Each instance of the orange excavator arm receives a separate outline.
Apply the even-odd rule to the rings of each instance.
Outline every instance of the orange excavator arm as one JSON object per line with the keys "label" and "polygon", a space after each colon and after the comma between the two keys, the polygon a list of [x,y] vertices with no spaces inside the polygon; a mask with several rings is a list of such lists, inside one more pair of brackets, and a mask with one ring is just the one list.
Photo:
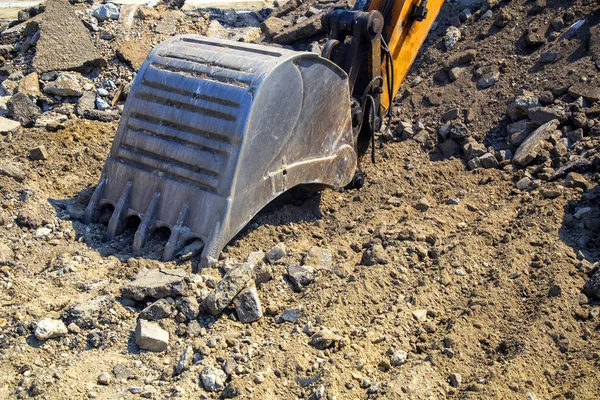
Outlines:
{"label": "orange excavator arm", "polygon": [[[429,32],[445,0],[428,0],[424,6],[427,10],[426,14],[423,19],[419,20],[423,15],[419,12],[418,7],[423,7],[423,0],[390,0],[392,4],[388,17],[384,15],[385,21],[382,36],[391,53],[393,62],[393,84],[392,97],[394,97],[399,89]],[[385,12],[386,0],[373,0],[367,10]],[[387,71],[392,71],[389,67],[389,62],[386,58],[382,63],[383,75],[386,81],[391,81]],[[388,92],[383,91],[380,105],[385,109],[389,108],[390,100]]]}

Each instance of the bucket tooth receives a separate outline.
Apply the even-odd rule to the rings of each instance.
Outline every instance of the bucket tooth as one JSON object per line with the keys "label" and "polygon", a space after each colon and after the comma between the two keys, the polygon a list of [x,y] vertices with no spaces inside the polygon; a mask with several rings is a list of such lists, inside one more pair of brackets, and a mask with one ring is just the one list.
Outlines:
{"label": "bucket tooth", "polygon": [[134,251],[139,251],[144,245],[147,239],[150,228],[154,220],[156,210],[159,203],[160,197],[160,192],[155,192],[149,205],[139,226],[134,236],[133,246],[132,247]]}
{"label": "bucket tooth", "polygon": [[171,260],[173,257],[182,247],[181,232],[184,228],[183,226],[188,213],[189,208],[189,204],[184,204],[181,210],[176,224],[171,230],[171,234],[164,248],[162,260],[167,261]]}
{"label": "bucket tooth", "polygon": [[107,235],[107,241],[110,241],[114,239],[114,237],[120,234],[124,231],[124,219],[125,215],[128,210],[129,206],[129,202],[131,191],[132,186],[132,182],[128,181],[115,208],[108,224]]}
{"label": "bucket tooth", "polygon": [[87,224],[95,222],[99,219],[99,210],[98,205],[103,195],[104,189],[106,185],[106,180],[104,177],[99,183],[93,193],[89,203],[84,212],[83,219],[83,223]]}

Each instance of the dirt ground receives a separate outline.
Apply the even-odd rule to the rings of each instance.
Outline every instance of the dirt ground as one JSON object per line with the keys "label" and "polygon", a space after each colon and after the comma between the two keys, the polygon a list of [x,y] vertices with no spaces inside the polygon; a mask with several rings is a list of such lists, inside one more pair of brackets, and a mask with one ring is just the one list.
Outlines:
{"label": "dirt ground", "polygon": [[[202,300],[224,273],[228,264],[245,261],[252,251],[266,251],[283,242],[288,250],[287,256],[271,265],[273,278],[257,288],[266,316],[252,324],[240,324],[232,307],[218,317],[200,315],[198,331],[172,317],[158,321],[170,334],[169,348],[163,353],[142,352],[133,341],[137,318],[145,303],[133,304],[120,297],[120,289],[143,267],[181,268],[190,273],[197,258],[181,263],[159,261],[165,241],[158,233],[139,255],[132,251],[133,228],[111,242],[104,242],[105,224],[84,225],[77,219],[96,185],[118,124],[72,119],[57,133],[30,127],[17,134],[0,137],[0,164],[13,163],[23,171],[24,179],[0,176],[0,256],[0,398],[64,399],[149,397],[154,398],[225,398],[232,392],[240,398],[265,399],[319,398],[336,399],[600,399],[600,346],[598,304],[581,293],[600,255],[598,238],[571,221],[576,208],[598,205],[600,175],[593,168],[584,173],[590,183],[589,190],[546,182],[529,190],[515,189],[524,172],[511,167],[469,170],[463,157],[443,157],[434,138],[423,143],[407,138],[379,138],[375,164],[364,161],[365,185],[361,190],[326,190],[305,200],[261,213],[226,247],[219,267],[203,270],[189,282],[194,295]],[[540,92],[585,78],[595,83],[597,71],[579,38],[545,44],[557,50],[560,60],[548,66],[538,63],[539,53],[523,48],[524,26],[547,26],[555,16],[571,12],[575,21],[584,16],[592,27],[600,20],[595,5],[550,0],[542,14],[529,15],[532,2],[514,1],[502,5],[514,15],[511,23],[500,30],[491,20],[466,25],[454,53],[475,47],[479,54],[472,68],[493,64],[503,70],[497,83],[489,90],[480,90],[470,72],[455,82],[434,80],[447,58],[443,43],[444,29],[432,34],[397,98],[393,129],[400,120],[423,123],[435,137],[445,111],[456,106],[477,116],[468,126],[473,137],[497,150],[509,148],[507,106],[521,89]],[[34,336],[35,323],[44,317],[60,318],[70,306],[107,294],[118,299],[93,327],[42,342]],[[328,250],[332,257],[331,265],[316,266],[316,280],[296,293],[284,277],[288,262],[301,262],[312,247]],[[230,365],[226,390],[219,393],[205,391],[199,378],[204,366]],[[323,350],[310,346],[307,330],[324,326],[336,335],[335,344]],[[189,345],[197,355],[194,364],[175,377],[172,370]],[[47,160],[31,161],[30,149],[43,145],[49,151]],[[598,137],[590,130],[581,151],[598,149]],[[301,310],[297,322],[281,322],[280,316],[288,309]],[[408,352],[407,361],[397,366],[389,360],[398,349]],[[363,257],[375,248],[382,250],[375,265],[367,266]],[[100,385],[97,378],[104,371],[114,374],[110,385]],[[432,107],[425,98],[439,91],[443,104]],[[441,18],[451,15],[460,7],[453,3],[446,6]],[[551,187],[560,191],[555,199],[541,193]],[[120,377],[114,372],[116,366],[129,372]],[[425,81],[411,88],[417,75]],[[91,345],[90,334],[102,338]]]}

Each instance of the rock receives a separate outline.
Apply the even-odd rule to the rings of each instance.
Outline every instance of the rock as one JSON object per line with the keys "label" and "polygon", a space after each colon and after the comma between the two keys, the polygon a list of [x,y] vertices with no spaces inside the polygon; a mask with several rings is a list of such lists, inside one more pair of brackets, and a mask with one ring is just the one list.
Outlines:
{"label": "rock", "polygon": [[547,64],[555,62],[557,58],[557,53],[555,52],[544,52],[540,54],[540,58],[539,59],[540,63],[544,63]]}
{"label": "rock", "polygon": [[98,325],[98,320],[105,316],[113,306],[115,301],[113,296],[108,295],[101,295],[88,300],[82,303],[68,307],[64,313],[64,317],[68,323],[74,323],[81,328],[91,328]]}
{"label": "rock", "polygon": [[2,175],[10,177],[14,179],[19,182],[22,182],[25,178],[25,174],[19,167],[14,164],[10,163],[3,163],[5,164],[0,164],[0,175]]}
{"label": "rock", "polygon": [[462,378],[460,374],[454,373],[450,375],[450,382],[451,386],[457,388],[460,386],[462,382]]}
{"label": "rock", "polygon": [[251,281],[249,285],[245,288],[235,297],[234,302],[235,307],[238,318],[242,323],[251,323],[259,320],[263,315],[261,303],[254,282]]}
{"label": "rock", "polygon": [[171,270],[163,268],[150,270],[144,267],[138,273],[129,284],[120,289],[123,297],[130,298],[134,300],[140,301],[147,297],[159,299],[160,298],[181,296],[186,294],[188,286],[185,280],[187,275],[185,271],[181,270]]}
{"label": "rock", "polygon": [[94,330],[89,333],[87,337],[87,341],[88,345],[92,348],[101,348],[106,347],[108,339],[107,334],[108,333],[98,330]]}
{"label": "rock", "polygon": [[477,56],[477,51],[473,49],[468,49],[470,50],[463,51],[452,55],[446,60],[444,64],[444,68],[446,71],[450,71],[454,68],[470,64]]}
{"label": "rock", "polygon": [[447,139],[439,145],[440,150],[441,150],[443,155],[445,158],[449,158],[455,155],[459,152],[459,147],[455,140],[451,139]]}
{"label": "rock", "polygon": [[10,134],[14,134],[18,133],[21,129],[21,125],[18,121],[14,121],[3,117],[0,117],[0,135],[6,136],[6,135]]}
{"label": "rock", "polygon": [[268,262],[272,264],[281,259],[287,255],[287,249],[284,243],[279,243],[266,253],[265,258],[266,258]]}
{"label": "rock", "polygon": [[217,315],[233,302],[234,298],[245,288],[249,281],[253,279],[252,268],[250,264],[245,263],[239,265],[228,272],[221,281],[218,282],[216,286],[207,297],[204,301],[212,315]]}
{"label": "rock", "polygon": [[319,350],[325,350],[336,346],[342,341],[342,337],[334,333],[330,330],[326,328],[322,328],[320,331],[314,334],[309,342],[309,345]]}
{"label": "rock", "polygon": [[361,260],[361,264],[367,266],[372,266],[378,264],[387,264],[389,261],[388,255],[387,253],[381,244],[375,244],[364,251]]}
{"label": "rock", "polygon": [[30,150],[30,158],[33,160],[45,160],[49,157],[48,156],[45,146],[42,145],[37,147]]}
{"label": "rock", "polygon": [[304,21],[293,25],[287,28],[272,38],[273,42],[282,45],[286,45],[302,39],[310,37],[323,32],[322,19],[322,14],[316,14]]}
{"label": "rock", "polygon": [[37,97],[41,95],[39,84],[39,78],[38,73],[34,72],[27,75],[23,78],[19,84],[17,89],[19,93],[23,93],[31,97]]}
{"label": "rock", "polygon": [[160,327],[157,323],[144,320],[145,319],[139,319],[135,331],[135,341],[138,346],[143,349],[155,352],[161,352],[167,349],[169,341],[169,333]]}
{"label": "rock", "polygon": [[97,97],[95,101],[95,105],[98,110],[103,111],[104,111],[110,108],[110,106],[105,100],[100,97]]}
{"label": "rock", "polygon": [[23,127],[32,127],[35,123],[36,118],[40,115],[40,109],[36,106],[28,96],[22,93],[17,93],[8,100],[7,105],[8,110],[7,115],[13,119],[20,122]]}
{"label": "rock", "polygon": [[579,128],[578,129],[566,133],[566,135],[571,142],[576,143],[584,139],[584,133],[583,129]]}
{"label": "rock", "polygon": [[186,319],[191,321],[198,317],[199,313],[199,303],[195,297],[181,297],[176,300],[176,306],[179,311],[184,315]]}
{"label": "rock", "polygon": [[494,26],[501,28],[505,27],[512,19],[512,15],[510,13],[507,9],[503,8],[498,13],[494,21]]}
{"label": "rock", "polygon": [[485,89],[490,87],[494,85],[498,80],[500,75],[499,71],[495,69],[492,69],[485,72],[478,81],[476,86],[480,89]]}
{"label": "rock", "polygon": [[419,211],[423,212],[427,211],[430,207],[430,206],[429,202],[427,198],[423,197],[416,203],[415,208],[416,209]]}
{"label": "rock", "polygon": [[174,375],[176,376],[189,369],[193,362],[194,356],[194,351],[192,346],[186,346],[186,347],[179,361],[176,365],[174,369]]}
{"label": "rock", "polygon": [[34,69],[39,73],[51,71],[76,70],[86,71],[98,67],[106,66],[106,62],[93,44],[88,30],[83,24],[74,7],[62,0],[48,0],[46,4],[46,10],[43,14],[43,22],[40,28],[40,37],[36,45],[36,52],[33,62]]}
{"label": "rock", "polygon": [[[14,252],[13,251],[7,244],[1,243],[0,244],[0,266],[10,264],[13,260],[14,256]],[[0,225],[2,225],[1,222]]]}
{"label": "rock", "polygon": [[592,83],[587,82],[585,83],[578,83],[570,87],[567,93],[574,98],[584,97],[587,101],[591,102],[595,102],[600,101],[600,87]]}
{"label": "rock", "polygon": [[540,190],[540,193],[544,199],[554,199],[560,197],[562,194],[563,190],[562,186],[552,186],[548,187],[545,187]]}
{"label": "rock", "polygon": [[332,254],[330,250],[315,246],[312,246],[304,257],[303,262],[304,265],[311,265],[318,269],[330,268],[333,264],[333,259]]}
{"label": "rock", "polygon": [[513,157],[513,154],[511,150],[507,149],[503,150],[501,150],[497,151],[495,155],[498,162],[509,161],[511,161]]}
{"label": "rock", "polygon": [[453,67],[449,72],[449,77],[452,82],[454,82],[459,79],[461,75],[465,72],[465,68],[457,67]]}
{"label": "rock", "polygon": [[223,370],[210,366],[206,366],[202,371],[200,376],[202,383],[204,387],[207,391],[218,392],[224,389],[225,383],[227,376]]}
{"label": "rock", "polygon": [[112,378],[110,374],[107,372],[103,372],[97,377],[98,384],[107,386],[108,384],[109,386],[112,381]]}
{"label": "rock", "polygon": [[43,91],[46,93],[61,96],[73,96],[78,97],[82,96],[83,92],[81,87],[76,76],[72,73],[66,73],[66,72],[58,75],[56,79],[47,83],[44,87]]}
{"label": "rock", "polygon": [[536,48],[541,46],[545,44],[546,42],[546,38],[545,38],[543,33],[538,31],[531,31],[526,35],[525,40],[525,42],[528,47],[532,48]]}
{"label": "rock", "polygon": [[284,310],[282,314],[281,319],[283,321],[294,323],[304,315],[304,310],[302,306],[300,306],[296,308],[288,309]]}
{"label": "rock", "polygon": [[66,325],[60,320],[52,319],[48,318],[44,318],[37,323],[34,333],[35,336],[38,340],[43,341],[52,338],[62,337],[67,335],[68,331]]}
{"label": "rock", "polygon": [[573,172],[569,172],[571,173],[568,173],[565,179],[565,186],[570,187],[575,187],[580,188],[586,191],[589,187],[589,183],[584,176],[578,173]]}
{"label": "rock", "polygon": [[600,300],[600,269],[592,275],[588,281],[587,280],[583,289],[583,293],[588,297],[594,299]]}
{"label": "rock", "polygon": [[130,379],[135,377],[135,374],[128,368],[125,365],[121,364],[116,364],[113,368],[113,373],[116,379],[120,381]]}
{"label": "rock", "polygon": [[527,117],[529,109],[539,107],[540,105],[538,98],[532,92],[526,91],[522,91],[508,107],[508,114],[510,118],[514,121],[516,121]]}
{"label": "rock", "polygon": [[148,42],[144,40],[130,40],[122,43],[117,50],[116,54],[118,58],[130,65],[134,71],[138,71],[147,57],[149,53],[149,49]]}
{"label": "rock", "polygon": [[443,117],[444,121],[450,121],[455,120],[459,115],[459,111],[461,111],[457,108],[452,108],[445,113]]}
{"label": "rock", "polygon": [[516,187],[520,190],[528,190],[531,185],[532,181],[529,177],[525,177],[523,178],[517,182]]}
{"label": "rock", "polygon": [[406,351],[402,350],[397,350],[392,354],[390,358],[390,362],[392,366],[398,366],[402,365],[407,362],[408,354]]}
{"label": "rock", "polygon": [[480,156],[479,155],[479,159],[483,168],[489,169],[494,168],[498,168],[499,164],[495,156],[496,155],[494,155],[490,153],[487,153]]}
{"label": "rock", "polygon": [[484,155],[487,151],[486,147],[483,144],[475,142],[470,142],[465,145],[464,149],[464,153],[467,160],[470,160],[476,157],[478,157]]}
{"label": "rock", "polygon": [[269,40],[280,33],[284,30],[292,25],[291,23],[282,19],[275,17],[270,17],[261,23],[260,27],[265,36]]}
{"label": "rock", "polygon": [[463,140],[469,137],[470,135],[468,131],[468,129],[463,123],[459,122],[457,123],[453,123],[450,125],[448,133],[451,138],[458,140]]}
{"label": "rock", "polygon": [[143,309],[139,316],[140,319],[155,321],[169,317],[173,311],[173,307],[171,303],[167,300],[163,298],[156,301],[150,305]]}
{"label": "rock", "polygon": [[288,264],[287,269],[287,277],[293,288],[295,292],[300,292],[302,289],[302,287],[314,282],[315,279],[314,268],[310,266],[301,266],[293,262]]}
{"label": "rock", "polygon": [[532,162],[537,157],[538,153],[542,146],[542,142],[548,139],[552,133],[556,130],[559,125],[559,120],[553,120],[541,126],[537,129],[520,145],[515,154],[513,160],[514,163],[522,167],[526,166]]}
{"label": "rock", "polygon": [[588,216],[592,211],[591,207],[580,207],[579,209],[578,207],[573,215],[573,217],[576,219],[581,219]]}
{"label": "rock", "polygon": [[547,123],[553,120],[558,120],[561,122],[567,121],[567,116],[564,109],[558,106],[548,106],[546,107],[540,107],[530,108],[528,111],[528,116],[534,126],[539,126]]}
{"label": "rock", "polygon": [[449,51],[453,49],[461,38],[461,33],[460,31],[457,27],[451,26],[447,29],[444,40],[446,50]]}
{"label": "rock", "polygon": [[105,21],[110,19],[114,20],[118,20],[120,15],[119,8],[115,4],[111,3],[107,3],[95,9],[94,10],[92,15],[100,22]]}
{"label": "rock", "polygon": [[8,106],[7,104],[11,96],[0,96],[0,117],[5,116],[8,112]]}

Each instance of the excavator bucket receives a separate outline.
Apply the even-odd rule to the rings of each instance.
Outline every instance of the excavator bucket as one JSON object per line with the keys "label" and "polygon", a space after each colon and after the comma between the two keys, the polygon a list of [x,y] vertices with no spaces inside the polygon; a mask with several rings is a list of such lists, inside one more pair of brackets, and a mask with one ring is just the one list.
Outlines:
{"label": "excavator bucket", "polygon": [[347,74],[330,61],[312,53],[291,51],[283,49],[214,39],[196,35],[185,35],[172,38],[156,47],[148,57],[135,78],[111,149],[99,182],[84,213],[84,223],[97,222],[104,208],[113,208],[107,229],[107,241],[124,232],[128,218],[135,216],[140,220],[133,242],[134,251],[141,249],[154,230],[166,227],[171,231],[164,249],[163,260],[170,260],[188,243],[200,239],[203,245],[200,266],[215,264],[223,247],[269,202],[287,190],[299,185],[308,184],[337,188],[347,185],[355,172],[357,160],[352,132],[350,98]]}

